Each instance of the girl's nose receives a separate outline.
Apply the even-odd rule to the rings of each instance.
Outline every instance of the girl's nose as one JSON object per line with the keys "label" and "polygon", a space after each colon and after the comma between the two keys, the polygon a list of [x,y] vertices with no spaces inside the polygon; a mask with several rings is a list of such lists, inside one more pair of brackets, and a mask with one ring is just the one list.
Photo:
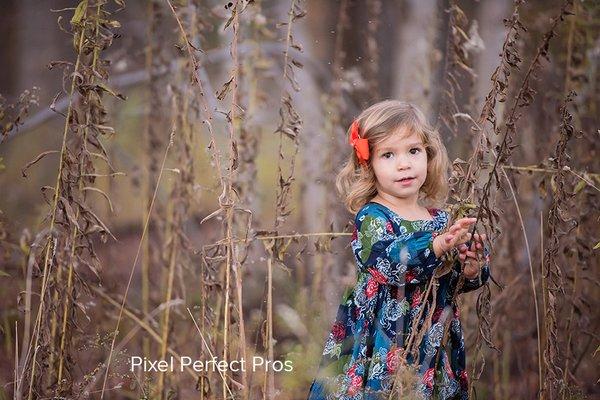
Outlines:
{"label": "girl's nose", "polygon": [[398,157],[397,165],[397,169],[401,170],[402,169],[406,169],[406,168],[410,167],[410,162],[404,157]]}

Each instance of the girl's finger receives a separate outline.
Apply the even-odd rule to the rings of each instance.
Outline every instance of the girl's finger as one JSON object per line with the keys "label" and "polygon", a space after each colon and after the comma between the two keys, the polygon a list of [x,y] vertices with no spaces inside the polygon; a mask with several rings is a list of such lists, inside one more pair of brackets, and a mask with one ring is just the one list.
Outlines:
{"label": "girl's finger", "polygon": [[472,225],[476,220],[476,218],[461,218],[454,222],[453,226],[463,227],[466,226]]}
{"label": "girl's finger", "polygon": [[459,224],[456,224],[452,226],[449,231],[453,233],[460,231],[466,230],[469,228],[463,227],[463,226]]}
{"label": "girl's finger", "polygon": [[460,225],[464,227],[467,227],[473,224],[477,220],[474,218],[467,218],[460,220]]}

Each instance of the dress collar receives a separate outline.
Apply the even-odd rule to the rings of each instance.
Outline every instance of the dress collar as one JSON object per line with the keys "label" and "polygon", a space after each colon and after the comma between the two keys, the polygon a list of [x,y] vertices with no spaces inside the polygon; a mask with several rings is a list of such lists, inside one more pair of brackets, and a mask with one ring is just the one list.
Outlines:
{"label": "dress collar", "polygon": [[408,220],[403,218],[388,207],[380,203],[374,201],[370,201],[366,204],[378,207],[388,214],[397,225],[411,225],[416,230],[420,230],[435,231],[443,229],[446,225],[449,217],[448,213],[442,209],[432,208],[427,209],[432,217],[431,221],[422,219],[418,220]]}

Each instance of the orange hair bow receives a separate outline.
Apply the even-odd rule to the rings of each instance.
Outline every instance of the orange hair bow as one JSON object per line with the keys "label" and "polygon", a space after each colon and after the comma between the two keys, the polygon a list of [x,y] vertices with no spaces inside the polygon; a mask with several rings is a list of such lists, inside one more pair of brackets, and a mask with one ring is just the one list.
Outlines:
{"label": "orange hair bow", "polygon": [[351,126],[350,137],[349,143],[354,147],[358,159],[361,164],[366,164],[369,157],[369,150],[368,139],[359,137],[359,124],[357,120],[354,120]]}

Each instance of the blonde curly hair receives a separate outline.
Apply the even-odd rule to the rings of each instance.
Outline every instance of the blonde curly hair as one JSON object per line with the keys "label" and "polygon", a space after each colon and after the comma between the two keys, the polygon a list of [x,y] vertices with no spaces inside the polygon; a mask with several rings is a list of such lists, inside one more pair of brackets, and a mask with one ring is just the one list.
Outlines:
{"label": "blonde curly hair", "polygon": [[[399,132],[404,132],[408,135],[418,133],[426,149],[427,159],[427,175],[426,180],[420,189],[419,199],[428,207],[440,207],[446,202],[448,194],[448,177],[450,165],[446,149],[440,137],[439,132],[428,123],[423,113],[415,106],[407,102],[396,100],[385,100],[372,105],[361,113],[356,119],[359,125],[360,137],[368,140],[370,154],[374,154],[374,150],[377,144],[390,136]],[[371,156],[365,165],[361,165],[353,148],[349,147],[351,151],[351,155],[336,177],[336,187],[343,199],[346,207],[353,214],[357,213],[363,205],[370,201],[377,194],[376,183],[376,177],[371,165]],[[347,132],[348,137],[350,133],[350,127]]]}

